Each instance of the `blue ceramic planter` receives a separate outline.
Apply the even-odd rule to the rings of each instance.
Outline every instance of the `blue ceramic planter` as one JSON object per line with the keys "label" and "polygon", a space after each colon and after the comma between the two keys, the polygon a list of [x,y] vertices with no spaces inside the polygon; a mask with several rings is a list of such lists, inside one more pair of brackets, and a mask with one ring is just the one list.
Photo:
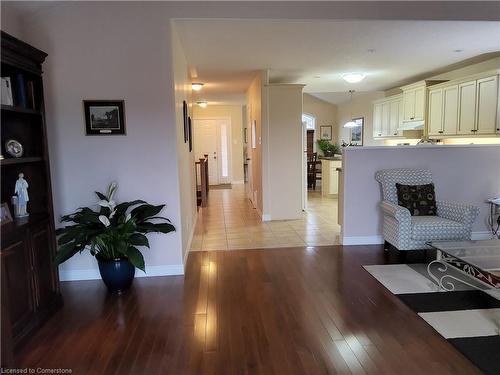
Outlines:
{"label": "blue ceramic planter", "polygon": [[129,289],[133,281],[135,274],[135,268],[128,259],[124,259],[104,260],[97,258],[100,272],[102,279],[110,292],[120,294]]}

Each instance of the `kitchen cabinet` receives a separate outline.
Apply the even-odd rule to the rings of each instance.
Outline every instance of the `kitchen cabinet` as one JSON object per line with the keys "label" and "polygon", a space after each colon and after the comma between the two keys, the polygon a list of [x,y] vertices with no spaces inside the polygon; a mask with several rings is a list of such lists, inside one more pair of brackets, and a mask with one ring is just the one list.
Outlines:
{"label": "kitchen cabinet", "polygon": [[476,90],[477,92],[477,112],[475,132],[477,134],[494,134],[496,130],[497,126],[498,95],[498,75],[477,80]]}
{"label": "kitchen cabinet", "polygon": [[374,102],[373,127],[373,138],[386,138],[400,136],[401,134],[399,129],[401,124],[403,114],[402,99],[402,95],[395,95],[378,100]]}
{"label": "kitchen cabinet", "polygon": [[425,106],[425,98],[426,82],[422,81],[415,84],[403,87],[402,86],[403,94],[403,98],[404,116],[403,121],[420,121],[424,120]]}
{"label": "kitchen cabinet", "polygon": [[458,95],[459,113],[457,133],[462,134],[473,135],[475,131],[476,105],[476,80],[473,81],[465,82],[458,85]]}
{"label": "kitchen cabinet", "polygon": [[464,137],[483,136],[493,136],[500,133],[498,114],[500,110],[499,105],[499,81],[498,77],[499,71],[490,71],[436,85],[428,89],[428,97],[427,132],[430,137],[441,138],[445,136],[460,136]]}
{"label": "kitchen cabinet", "polygon": [[443,126],[443,89],[434,89],[429,91],[429,103],[428,108],[429,112],[428,119],[428,135],[439,135],[444,133]]}
{"label": "kitchen cabinet", "polygon": [[321,159],[322,177],[322,181],[321,190],[322,196],[338,196],[339,190],[339,173],[336,168],[341,168],[343,161],[339,160]]}

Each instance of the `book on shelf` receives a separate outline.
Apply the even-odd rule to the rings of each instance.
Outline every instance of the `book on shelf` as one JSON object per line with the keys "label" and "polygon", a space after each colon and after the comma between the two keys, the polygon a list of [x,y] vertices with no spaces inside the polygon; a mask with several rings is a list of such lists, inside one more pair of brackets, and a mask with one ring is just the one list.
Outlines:
{"label": "book on shelf", "polygon": [[17,104],[18,106],[26,108],[28,107],[27,102],[26,89],[26,85],[24,76],[21,72],[16,75],[16,90],[17,96],[16,94]]}
{"label": "book on shelf", "polygon": [[28,81],[27,84],[27,103],[29,108],[36,109],[35,94],[34,86],[34,82],[32,81]]}
{"label": "book on shelf", "polygon": [[13,99],[11,81],[10,77],[1,77],[1,104],[3,105],[7,105],[12,106],[13,104]]}

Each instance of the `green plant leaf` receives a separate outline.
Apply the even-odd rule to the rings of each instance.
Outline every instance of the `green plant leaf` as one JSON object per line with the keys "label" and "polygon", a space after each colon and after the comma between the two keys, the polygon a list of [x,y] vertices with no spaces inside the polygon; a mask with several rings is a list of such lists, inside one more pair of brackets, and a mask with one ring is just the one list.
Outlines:
{"label": "green plant leaf", "polygon": [[79,248],[75,242],[69,242],[59,247],[58,251],[56,253],[54,258],[54,262],[58,265],[64,262],[68,259],[72,257],[74,255],[79,251]]}
{"label": "green plant leaf", "polygon": [[145,272],[145,265],[143,256],[141,252],[136,248],[132,246],[131,246],[127,248],[127,254],[128,258],[133,265],[137,268],[138,268],[144,272]]}
{"label": "green plant leaf", "polygon": [[145,246],[149,248],[149,242],[146,236],[142,234],[138,233],[135,233],[131,235],[129,239],[130,244],[136,246]]}
{"label": "green plant leaf", "polygon": [[139,232],[146,233],[158,232],[163,233],[168,233],[174,231],[175,231],[175,227],[172,225],[168,223],[157,223],[143,222],[139,224],[137,224],[137,229]]}
{"label": "green plant leaf", "polygon": [[144,204],[135,208],[131,211],[131,215],[139,222],[153,216],[157,215],[165,206],[166,205],[160,205],[156,206],[148,204]]}
{"label": "green plant leaf", "polygon": [[124,214],[130,206],[131,207],[140,204],[145,204],[146,202],[142,200],[136,200],[128,202],[123,202],[117,205],[115,209],[117,211],[115,215],[119,217],[120,216]]}
{"label": "green plant leaf", "polygon": [[108,200],[106,196],[107,195],[105,195],[101,193],[96,191],[95,193],[99,198],[101,200],[106,200],[106,201]]}

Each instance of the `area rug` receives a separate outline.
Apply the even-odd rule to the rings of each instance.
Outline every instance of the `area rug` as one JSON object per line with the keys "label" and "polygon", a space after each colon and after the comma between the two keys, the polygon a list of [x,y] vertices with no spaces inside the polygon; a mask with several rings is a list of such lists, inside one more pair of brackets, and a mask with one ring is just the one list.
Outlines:
{"label": "area rug", "polygon": [[[500,374],[500,293],[486,289],[477,283],[473,282],[480,290],[455,282],[455,290],[450,292],[439,290],[434,281],[428,276],[426,264],[390,264],[388,265],[374,265],[364,266],[365,270],[369,273],[430,325],[442,336],[486,374]],[[455,276],[459,276],[458,271],[451,271]]]}

